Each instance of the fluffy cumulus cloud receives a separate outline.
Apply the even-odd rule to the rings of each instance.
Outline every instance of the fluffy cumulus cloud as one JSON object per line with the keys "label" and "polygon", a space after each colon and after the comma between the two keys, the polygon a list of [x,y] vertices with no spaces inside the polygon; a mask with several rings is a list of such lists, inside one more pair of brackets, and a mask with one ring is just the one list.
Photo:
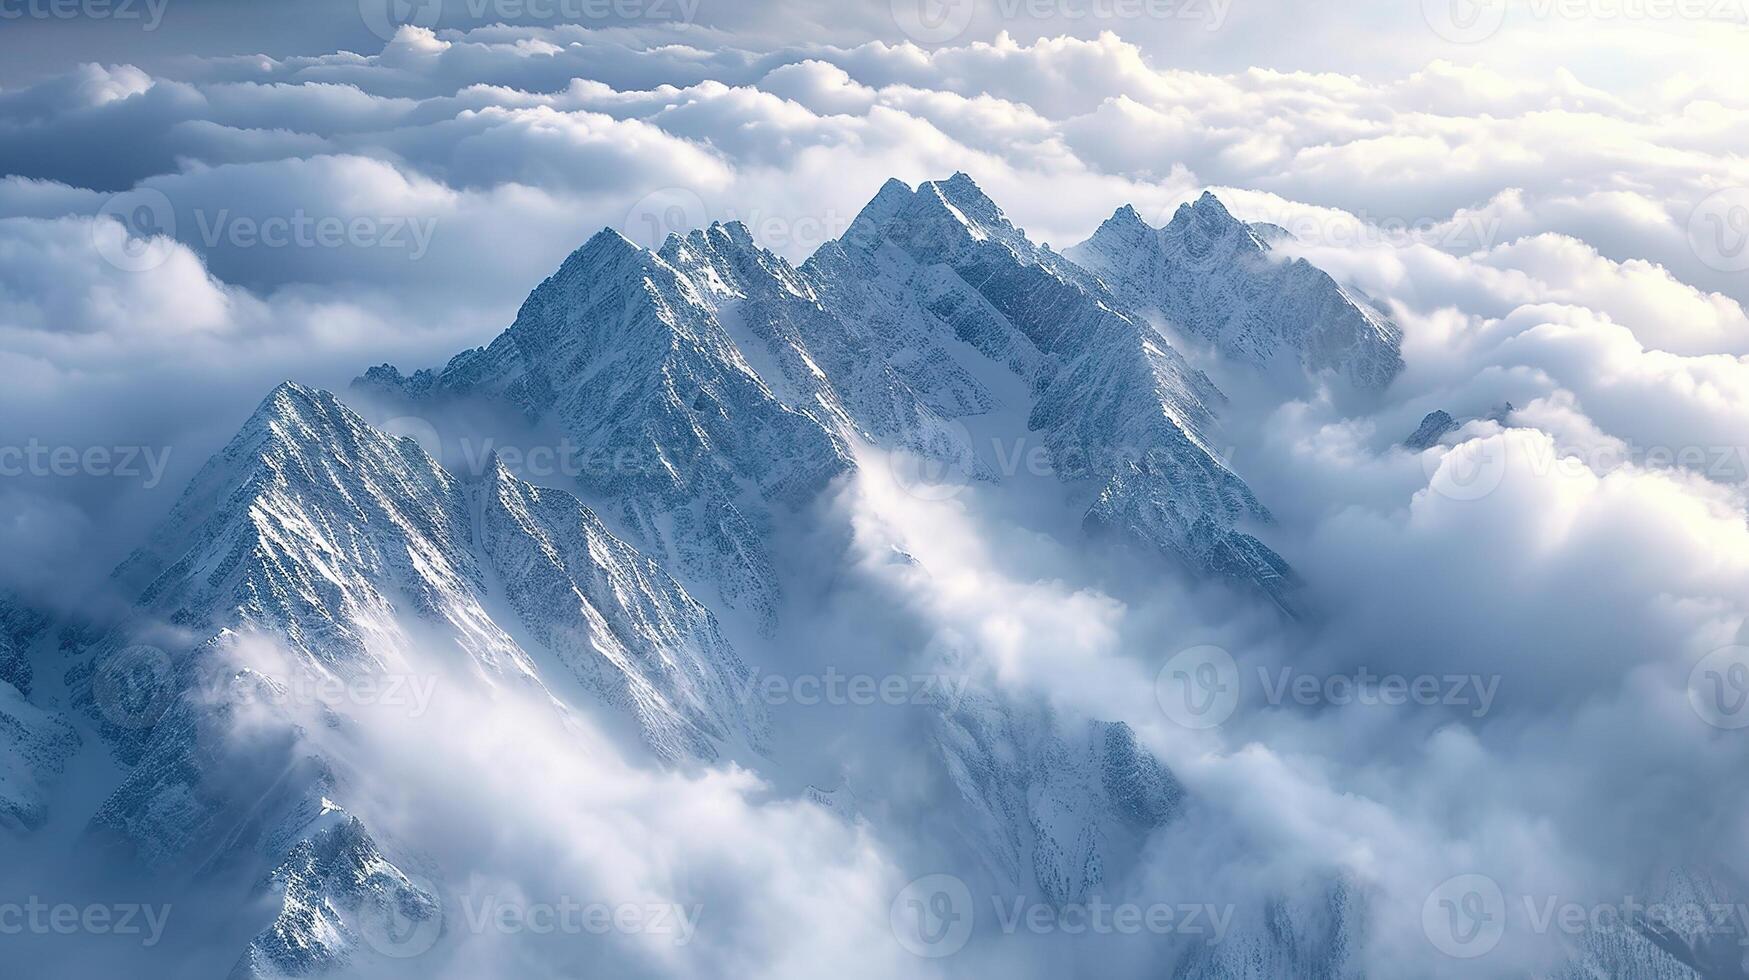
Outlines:
{"label": "fluffy cumulus cloud", "polygon": [[[694,773],[660,772],[633,762],[586,718],[559,715],[550,700],[514,690],[489,691],[474,679],[437,674],[422,712],[401,706],[349,708],[354,726],[342,733],[309,717],[310,749],[340,759],[361,774],[396,772],[393,785],[364,783],[354,812],[386,840],[412,843],[442,871],[444,947],[416,968],[418,975],[462,978],[500,972],[509,961],[536,975],[565,975],[584,956],[593,968],[625,976],[712,976],[727,971],[782,977],[813,976],[820,960],[856,947],[867,954],[843,969],[847,976],[873,978],[903,974],[913,958],[888,940],[886,906],[903,882],[866,823],[852,823],[794,797],[778,798],[756,774],[731,766]],[[612,931],[595,925],[602,915],[616,916]],[[530,746],[565,747],[558,751],[528,751]]]}
{"label": "fluffy cumulus cloud", "polygon": [[[1405,4],[1377,5],[1378,30],[1352,32],[1307,5],[1204,5],[1203,22],[1067,18],[1063,3],[976,10],[965,32],[949,38],[906,37],[886,5],[703,12],[692,27],[444,23],[310,46],[256,55],[241,47],[83,66],[0,88],[0,446],[145,449],[133,474],[27,466],[0,489],[0,584],[48,598],[101,576],[273,382],[287,376],[334,388],[372,362],[428,364],[497,334],[529,290],[603,225],[646,243],[712,220],[743,219],[762,242],[797,262],[842,231],[882,182],[968,172],[1035,238],[1068,247],[1126,202],[1156,226],[1207,187],[1240,216],[1288,228],[1285,248],[1374,297],[1404,327],[1405,372],[1365,406],[1263,391],[1219,365],[1234,463],[1278,518],[1268,536],[1305,579],[1318,613],[1285,631],[1214,596],[1162,597],[982,502],[987,488],[926,505],[871,482],[845,491],[872,584],[928,629],[973,638],[997,684],[1063,712],[1129,721],[1201,802],[1150,849],[1141,879],[1220,891],[1241,880],[1278,895],[1323,875],[1355,882],[1376,912],[1369,966],[1383,975],[1424,974],[1422,899],[1451,875],[1487,872],[1510,894],[1594,901],[1644,887],[1643,868],[1723,865],[1744,850],[1742,768],[1749,742],[1701,722],[1691,703],[1693,671],[1710,652],[1749,641],[1749,313],[1749,98],[1736,29],[1711,22],[1509,12],[1497,35],[1454,41]],[[709,954],[799,974],[865,940],[865,922],[817,914],[822,904],[882,919],[899,858],[806,806],[761,802],[768,788],[744,772],[658,777],[604,755],[567,767],[516,752],[527,722],[505,723],[505,741],[403,745],[444,731],[386,732],[371,746],[435,786],[457,764],[494,798],[542,786],[512,834],[493,828],[501,810],[450,799],[431,820],[503,843],[477,870],[484,885],[540,887],[571,871],[635,894],[673,896],[684,879],[745,920],[744,946]],[[1200,643],[1232,652],[1248,692],[1231,722],[1214,733],[1176,727],[1152,695],[1162,661]],[[1463,702],[1393,707],[1266,697],[1281,672],[1323,678],[1394,674],[1463,682]],[[1505,972],[1548,968],[1562,953],[1545,933],[1508,941]],[[1402,442],[1435,409],[1461,424],[1425,450]],[[702,953],[665,951],[669,967],[698,973]],[[931,576],[883,560],[895,547],[917,556]],[[905,969],[871,957],[868,976]],[[1295,54],[1263,41],[1293,33]]]}

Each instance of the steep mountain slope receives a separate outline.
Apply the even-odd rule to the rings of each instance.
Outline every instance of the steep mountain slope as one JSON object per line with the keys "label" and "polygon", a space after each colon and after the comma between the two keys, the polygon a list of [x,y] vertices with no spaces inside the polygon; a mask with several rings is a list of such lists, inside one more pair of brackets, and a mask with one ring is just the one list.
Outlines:
{"label": "steep mountain slope", "polygon": [[695,282],[741,350],[784,403],[818,418],[822,424],[879,445],[949,462],[969,477],[989,475],[968,438],[950,420],[989,412],[996,400],[938,337],[913,319],[898,317],[880,319],[827,309],[820,282],[755,243],[744,225],[734,222],[670,238],[659,254]]}
{"label": "steep mountain slope", "polygon": [[[964,479],[996,479],[1001,467],[971,438],[963,421],[1004,407],[1026,419],[1008,438],[1041,442],[1058,477],[1080,490],[1086,526],[1155,547],[1197,572],[1229,577],[1287,604],[1292,577],[1284,562],[1242,527],[1269,522],[1268,512],[1214,450],[1219,390],[1089,272],[1025,237],[964,173],[913,188],[888,181],[840,240],[827,243],[799,269],[756,245],[742,225],[720,225],[670,239],[657,255],[603,230],[533,292],[512,325],[489,346],[458,355],[441,371],[404,376],[389,365],[371,369],[358,384],[420,409],[478,397],[512,406],[532,423],[553,426],[573,442],[579,491],[640,548],[692,583],[770,625],[779,591],[767,543],[777,515],[806,501],[850,467],[849,436],[930,459]],[[1023,394],[1005,404],[992,387],[998,374]],[[590,465],[629,458],[641,465]]]}
{"label": "steep mountain slope", "polygon": [[1323,887],[1317,894],[1295,900],[1278,898],[1266,900],[1262,908],[1244,910],[1243,916],[1235,914],[1235,930],[1217,941],[1194,944],[1170,973],[1172,980],[1272,980],[1289,976],[1309,980],[1358,980],[1366,975],[1359,956],[1365,935],[1365,904],[1355,888],[1340,879]]}
{"label": "steep mountain slope", "polygon": [[841,436],[818,418],[783,403],[737,347],[698,285],[661,258],[606,230],[587,242],[529,296],[512,325],[489,346],[458,354],[440,373],[422,372],[408,379],[386,366],[372,370],[363,381],[378,391],[438,402],[479,396],[513,405],[529,422],[553,427],[574,441],[579,486],[587,500],[614,515],[635,546],[720,591],[723,601],[769,624],[778,596],[768,548],[774,509],[804,504],[851,464]]}
{"label": "steep mountain slope", "polygon": [[30,695],[33,678],[33,667],[28,652],[29,643],[47,626],[47,618],[42,614],[30,609],[14,596],[0,591],[0,683],[8,683],[25,695]]}
{"label": "steep mountain slope", "polygon": [[61,716],[32,705],[12,684],[0,680],[0,831],[31,830],[41,825],[46,817],[49,792],[60,775],[68,758],[79,747],[80,739],[73,727]]}
{"label": "steep mountain slope", "polygon": [[1037,711],[1023,711],[988,694],[975,695],[938,719],[935,737],[964,813],[962,834],[969,847],[1010,886],[1054,904],[1084,902],[1124,876],[1147,833],[1167,823],[1178,812],[1184,793],[1172,774],[1136,742],[1128,725],[1091,721],[1064,730],[1059,720]]}
{"label": "steep mountain slope", "polygon": [[[1142,322],[1123,316],[1094,277],[1026,239],[964,174],[916,189],[889,181],[840,241],[828,243],[800,270],[754,243],[745,226],[720,224],[669,239],[657,254],[633,254],[618,236],[603,231],[532,295],[515,323],[488,348],[457,356],[441,373],[373,369],[360,383],[421,405],[480,394],[511,402],[532,419],[555,418],[585,452],[616,456],[646,440],[679,470],[673,481],[636,494],[637,526],[660,526],[668,508],[684,508],[706,491],[716,514],[732,499],[763,529],[776,494],[730,495],[720,483],[692,476],[695,467],[718,468],[746,487],[839,445],[712,436],[695,451],[671,452],[661,440],[701,399],[724,408],[708,417],[756,433],[787,431],[798,417],[813,423],[802,432],[841,434],[934,459],[972,479],[1000,476],[959,422],[1003,408],[1019,427],[1012,436],[1044,442],[1064,482],[1079,486],[1088,525],[1132,534],[1205,572],[1215,571],[1279,594],[1288,579],[1285,564],[1233,525],[1268,514],[1206,447],[1220,393]],[[1067,731],[993,697],[940,714],[935,738],[970,820],[966,831],[1008,880],[1058,901],[1085,895],[1103,881],[1102,865],[1140,832],[1131,819],[1165,820],[1178,793],[1169,775],[1132,744],[1115,748],[1101,732]],[[590,392],[658,373],[671,388],[660,404],[633,399]],[[680,518],[668,547],[656,549],[691,577],[715,574],[677,552],[701,523]],[[585,476],[579,483],[588,499],[612,498],[617,489]],[[1107,793],[1102,777],[1121,771],[1120,786]],[[775,582],[738,591],[771,597]],[[765,569],[763,560],[731,573]]]}
{"label": "steep mountain slope", "polygon": [[[138,619],[105,638],[72,675],[74,692],[130,770],[90,822],[93,836],[151,868],[178,869],[266,862],[281,914],[253,944],[240,968],[247,975],[297,974],[346,964],[359,954],[357,917],[368,910],[433,903],[390,856],[398,846],[373,836],[340,801],[382,773],[355,773],[345,759],[309,753],[299,726],[338,724],[330,702],[309,693],[318,682],[349,691],[370,678],[429,679],[585,692],[570,702],[603,720],[618,718],[660,758],[711,760],[722,745],[757,746],[765,736],[758,711],[732,695],[746,669],[718,633],[711,615],[650,561],[608,533],[597,517],[568,495],[522,485],[496,464],[473,484],[450,477],[412,441],[381,435],[329,394],[288,384],[275,390],[227,447],[203,469],[152,540],[116,574],[122,583],[141,583]],[[537,638],[528,648],[512,635]]]}
{"label": "steep mountain slope", "polygon": [[30,702],[34,672],[29,648],[32,642],[48,625],[47,617],[31,609],[11,595],[0,593],[0,830],[33,830],[45,820],[49,793],[82,740],[61,713],[48,710]]}
{"label": "steep mountain slope", "polygon": [[[419,406],[482,395],[508,402],[533,421],[555,420],[587,457],[656,452],[669,461],[656,483],[608,484],[582,465],[581,490],[589,500],[616,501],[627,526],[673,532],[636,537],[691,581],[718,582],[727,603],[748,595],[768,615],[778,588],[764,546],[778,494],[731,492],[842,449],[837,441],[759,439],[726,432],[672,452],[664,441],[685,422],[692,434],[718,423],[751,433],[794,432],[850,436],[933,460],[961,478],[1001,478],[962,422],[1001,411],[1011,439],[1043,443],[1058,477],[1079,495],[1086,525],[1159,548],[1193,570],[1253,585],[1286,605],[1291,576],[1284,562],[1238,525],[1267,521],[1267,511],[1211,450],[1219,391],[1139,318],[1127,316],[1096,277],[1031,241],[963,174],[915,188],[890,180],[839,240],[827,243],[800,270],[754,243],[745,226],[720,224],[669,239],[657,254],[638,253],[611,231],[599,234],[532,295],[513,325],[489,347],[460,355],[439,373],[372,369],[360,384]],[[1005,877],[1059,901],[1085,894],[1103,880],[1100,865],[1131,831],[1098,783],[1107,750],[1101,738],[1056,727],[993,698],[973,712],[964,704],[939,718],[935,738],[969,815],[968,832]],[[704,499],[702,514],[745,514],[748,533],[702,520],[689,509]],[[728,545],[687,554],[700,533]],[[1161,772],[1155,796],[1171,797],[1170,776]],[[1146,771],[1153,760],[1132,753],[1131,769]],[[1135,806],[1165,812],[1170,804],[1156,800]],[[739,563],[708,562],[732,549]],[[639,393],[661,389],[660,401],[638,400]],[[717,407],[694,419],[699,404]]]}
{"label": "steep mountain slope", "polygon": [[1417,428],[1403,443],[1406,448],[1417,451],[1422,451],[1436,445],[1442,437],[1460,426],[1453,416],[1443,410],[1436,410],[1425,415]]}
{"label": "steep mountain slope", "polygon": [[1113,530],[1159,548],[1200,572],[1223,575],[1253,585],[1285,604],[1291,582],[1286,564],[1239,525],[1268,522],[1268,512],[1214,451],[1215,412],[1223,397],[1205,375],[1193,368],[1145,322],[1120,312],[1122,305],[1093,275],[1027,238],[965,174],[922,184],[915,190],[890,180],[841,240],[824,247],[802,270],[819,281],[828,306],[847,318],[872,310],[884,320],[899,320],[918,307],[968,345],[1023,372],[1035,392],[1026,426],[1040,438],[1062,480],[1088,483],[1095,491],[1085,518],[1088,528]]}
{"label": "steep mountain slope", "polygon": [[1118,209],[1088,240],[1067,250],[1068,258],[1096,274],[1127,307],[1160,316],[1168,325],[1211,344],[1225,357],[1261,368],[1289,358],[1308,374],[1334,373],[1361,390],[1383,389],[1402,369],[1400,329],[1367,301],[1303,259],[1282,259],[1272,254],[1271,240],[1286,234],[1278,228],[1250,226],[1232,216],[1213,195],[1205,192],[1196,202],[1181,205],[1164,228],[1149,227],[1131,205]]}
{"label": "steep mountain slope", "polygon": [[1646,978],[1650,980],[1723,980],[1745,976],[1745,947],[1749,945],[1749,921],[1745,921],[1744,884],[1722,868],[1667,867],[1650,874],[1634,894],[1644,897],[1638,909],[1618,908],[1619,916],[1598,915],[1576,940],[1573,958],[1550,974],[1552,980],[1579,980],[1598,976]]}

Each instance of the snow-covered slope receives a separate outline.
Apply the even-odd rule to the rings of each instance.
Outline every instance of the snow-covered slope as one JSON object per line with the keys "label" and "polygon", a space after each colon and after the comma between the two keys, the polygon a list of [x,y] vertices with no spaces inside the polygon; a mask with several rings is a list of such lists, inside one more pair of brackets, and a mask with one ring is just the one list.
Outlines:
{"label": "snow-covered slope", "polygon": [[806,503],[851,464],[845,442],[815,416],[785,405],[737,346],[699,285],[664,260],[607,229],[587,242],[527,298],[514,323],[489,346],[459,354],[439,373],[421,372],[409,379],[386,367],[374,369],[363,380],[376,389],[434,401],[479,396],[511,404],[532,423],[554,427],[574,442],[580,490],[593,505],[612,513],[634,544],[697,581],[712,584],[727,604],[768,623],[775,613],[777,586],[768,548],[774,509]]}
{"label": "snow-covered slope", "polygon": [[1093,489],[1085,524],[1092,529],[1111,530],[1157,547],[1199,572],[1231,577],[1285,601],[1291,577],[1285,563],[1241,526],[1268,522],[1268,512],[1215,451],[1216,412],[1224,397],[1206,376],[1193,368],[1143,319],[1122,313],[1122,304],[1093,275],[1026,237],[964,173],[912,189],[890,180],[839,242],[827,245],[803,270],[821,279],[828,305],[847,318],[872,310],[885,320],[939,320],[960,340],[1021,373],[1035,392],[1026,423],[1050,454],[1058,476]]}
{"label": "snow-covered slope", "polygon": [[1443,410],[1435,410],[1425,415],[1417,428],[1402,444],[1407,448],[1417,451],[1428,449],[1435,445],[1448,433],[1460,426],[1453,416]]}
{"label": "snow-covered slope", "polygon": [[[512,405],[532,422],[557,424],[586,455],[651,454],[665,462],[652,479],[609,482],[578,466],[582,496],[615,509],[638,541],[688,579],[718,585],[725,601],[771,612],[778,587],[763,546],[775,511],[851,465],[842,436],[943,461],[965,478],[1001,479],[994,460],[973,441],[965,421],[992,415],[1002,437],[1043,445],[1090,529],[1114,532],[1165,552],[1197,573],[1228,577],[1285,601],[1290,575],[1284,563],[1240,525],[1267,522],[1267,511],[1212,450],[1221,393],[1141,318],[1127,315],[1096,277],[1027,238],[965,174],[917,187],[888,181],[840,240],[827,243],[799,269],[757,245],[743,225],[720,224],[669,239],[657,253],[640,252],[611,232],[602,232],[534,292],[512,326],[489,346],[408,378],[385,366],[361,378],[362,387],[406,399],[413,411],[479,395]],[[931,740],[964,808],[962,834],[1002,878],[1054,902],[1082,899],[1105,883],[1105,866],[1123,867],[1145,832],[1168,820],[1181,794],[1174,779],[1119,725],[1059,720],[987,694],[939,712]],[[733,515],[745,526],[705,519]]]}
{"label": "snow-covered slope", "polygon": [[80,739],[73,727],[61,716],[34,706],[10,683],[0,680],[0,831],[31,830],[42,824],[47,812],[48,795],[68,758],[79,747]]}
{"label": "snow-covered slope", "polygon": [[[1721,980],[1749,975],[1745,952],[1749,945],[1749,921],[1745,921],[1744,883],[1727,879],[1720,868],[1667,867],[1650,874],[1635,894],[1645,896],[1638,909],[1616,906],[1622,914],[1613,918],[1600,915],[1592,921],[1598,924],[1578,935],[1572,959],[1550,974],[1551,980],[1584,980],[1595,977],[1628,977],[1658,980]],[[1621,900],[1611,895],[1606,902]]]}
{"label": "snow-covered slope", "polygon": [[1006,885],[1055,903],[1083,902],[1126,873],[1146,834],[1170,821],[1182,803],[1183,791],[1171,773],[1138,744],[1127,725],[1090,721],[1063,731],[1060,721],[1041,711],[1021,710],[990,694],[975,694],[939,717],[934,737],[964,813],[959,822],[965,842]]}
{"label": "snow-covered slope", "polygon": [[744,356],[785,404],[812,415],[833,430],[853,434],[875,444],[949,462],[969,476],[989,476],[965,433],[950,420],[985,413],[995,405],[994,397],[944,345],[944,338],[917,317],[871,317],[869,307],[845,307],[811,266],[805,273],[754,243],[745,226],[733,223],[669,238],[660,255],[694,281],[732,335]]}
{"label": "snow-covered slope", "polygon": [[76,731],[60,713],[30,702],[34,672],[29,646],[49,623],[46,617],[9,594],[0,593],[0,830],[29,830],[41,825],[47,814],[48,797],[67,761],[81,743]]}
{"label": "snow-covered slope", "polygon": [[[384,436],[327,393],[286,383],[273,392],[228,446],[204,468],[148,545],[117,572],[119,581],[140,586],[138,617],[100,642],[71,674],[74,692],[129,770],[91,820],[92,837],[154,869],[263,862],[275,869],[264,883],[282,908],[244,957],[244,973],[293,974],[344,964],[360,952],[345,910],[408,900],[408,878],[387,854],[396,850],[346,813],[344,799],[363,781],[383,778],[301,747],[300,726],[326,722],[330,705],[287,696],[318,679],[345,685],[376,676],[447,677],[565,693],[552,698],[633,730],[660,760],[715,759],[721,746],[756,747],[765,737],[760,715],[732,694],[747,670],[719,634],[712,616],[652,562],[618,539],[572,496],[523,484],[495,464],[478,481],[461,482],[444,471],[412,441]],[[149,685],[143,696],[120,697],[117,677]]]}
{"label": "snow-covered slope", "polygon": [[[1268,512],[1215,450],[1221,392],[1139,316],[1127,315],[1099,278],[1026,237],[966,174],[917,187],[889,180],[840,240],[826,243],[800,270],[755,244],[744,226],[721,224],[669,240],[658,254],[639,249],[613,231],[600,232],[529,296],[514,324],[487,347],[462,353],[439,372],[373,368],[358,383],[418,407],[479,396],[512,406],[532,423],[555,426],[573,442],[579,491],[636,545],[694,585],[771,624],[779,591],[767,543],[778,515],[808,500],[850,467],[849,436],[935,460],[965,479],[1000,478],[993,449],[977,446],[962,421],[1004,407],[1019,421],[1003,437],[1042,444],[1058,477],[1077,487],[1089,530],[1112,531],[1160,550],[1199,573],[1223,576],[1260,589],[1285,605],[1291,577],[1286,565],[1244,526],[1268,523]],[[992,387],[996,375],[1019,394],[1005,404]],[[635,467],[586,465],[608,459],[643,461]]]}
{"label": "snow-covered slope", "polygon": [[1217,940],[1194,943],[1168,976],[1174,980],[1272,980],[1289,977],[1311,980],[1359,980],[1366,976],[1361,949],[1365,936],[1365,902],[1355,887],[1339,880],[1309,889],[1310,894],[1291,899],[1278,897],[1265,900],[1260,907],[1233,910],[1233,931]]}
{"label": "snow-covered slope", "polygon": [[8,683],[27,696],[31,692],[34,670],[28,651],[29,644],[47,627],[47,617],[31,609],[15,596],[0,591],[0,682]]}
{"label": "snow-covered slope", "polygon": [[1400,329],[1367,300],[1303,259],[1284,259],[1272,253],[1271,241],[1286,233],[1272,226],[1254,227],[1233,217],[1213,195],[1205,192],[1196,202],[1181,205],[1164,228],[1149,227],[1131,205],[1119,208],[1089,239],[1065,252],[1073,261],[1095,273],[1128,307],[1161,317],[1171,327],[1209,343],[1228,359],[1261,367],[1291,358],[1308,374],[1333,373],[1361,390],[1385,388],[1402,368]]}

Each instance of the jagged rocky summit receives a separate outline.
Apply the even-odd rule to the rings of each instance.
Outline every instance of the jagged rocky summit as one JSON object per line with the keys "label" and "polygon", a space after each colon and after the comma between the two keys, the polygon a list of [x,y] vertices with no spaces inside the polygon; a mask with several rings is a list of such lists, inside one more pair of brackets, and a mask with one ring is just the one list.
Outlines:
{"label": "jagged rocky summit", "polygon": [[1288,360],[1309,375],[1331,374],[1362,391],[1386,388],[1403,367],[1400,329],[1368,299],[1301,258],[1282,259],[1276,247],[1289,233],[1273,225],[1253,225],[1235,218],[1213,194],[1205,192],[1194,202],[1181,205],[1164,227],[1150,227],[1132,205],[1119,208],[1088,240],[1068,250],[1068,256],[1096,274],[1129,307],[1156,316],[1182,334],[1213,346],[1223,357],[1259,368]]}
{"label": "jagged rocky summit", "polygon": [[[1042,443],[1061,479],[1079,489],[1085,526],[1164,552],[1196,575],[1226,578],[1288,604],[1292,572],[1250,529],[1268,525],[1270,514],[1215,450],[1222,395],[1205,374],[1191,367],[1147,317],[1097,275],[1029,238],[964,173],[915,187],[889,180],[839,240],[826,243],[799,268],[756,244],[745,227],[733,222],[671,237],[657,252],[644,251],[609,229],[593,237],[532,293],[512,325],[487,347],[463,352],[441,369],[406,375],[387,364],[370,370],[357,384],[418,411],[474,399],[512,408],[531,424],[562,432],[575,447],[578,492],[628,539],[695,588],[770,624],[781,595],[767,545],[774,524],[855,466],[855,443],[927,457],[967,479],[1000,479],[999,460],[969,435],[968,420],[1012,414],[1020,437]],[[638,461],[632,467],[591,465],[607,459]]]}

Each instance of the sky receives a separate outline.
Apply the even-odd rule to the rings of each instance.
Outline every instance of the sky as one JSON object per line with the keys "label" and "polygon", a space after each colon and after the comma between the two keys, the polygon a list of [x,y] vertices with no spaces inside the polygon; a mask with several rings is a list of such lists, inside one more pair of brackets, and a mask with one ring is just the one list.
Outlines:
{"label": "sky", "polygon": [[[1311,393],[1284,399],[1231,383],[1235,465],[1279,520],[1271,542],[1306,577],[1329,618],[1323,633],[1293,649],[1237,624],[1129,603],[1070,573],[1034,577],[975,493],[931,508],[863,486],[845,498],[872,553],[896,541],[969,584],[948,606],[902,577],[885,584],[944,630],[1001,638],[1017,605],[1051,645],[992,642],[1007,680],[1093,715],[1152,689],[1161,621],[1266,664],[1511,677],[1484,720],[1453,725],[1445,713],[1275,712],[1161,751],[1225,820],[1197,831],[1316,868],[1331,857],[1407,894],[1467,867],[1487,866],[1522,891],[1636,886],[1610,858],[1630,851],[1678,865],[1743,853],[1743,742],[1691,711],[1689,681],[1708,655],[1749,643],[1749,529],[1742,490],[1749,459],[1749,12],[1740,0],[1437,0],[1326,5],[1256,0],[961,0],[879,3],[728,3],[700,0],[239,3],[0,0],[0,392],[0,565],[0,583],[51,609],[103,578],[271,387],[286,377],[336,390],[373,363],[425,368],[498,334],[531,288],[602,226],[646,244],[712,220],[744,220],[762,243],[796,262],[842,231],[883,182],[969,173],[1028,234],[1062,249],[1127,202],[1155,226],[1207,188],[1243,218],[1281,223],[1298,240],[1288,248],[1384,304],[1404,330],[1405,372],[1377,404],[1352,414]],[[1466,423],[1444,446],[1417,455],[1398,444],[1435,408]],[[810,815],[748,816],[776,838]],[[1162,746],[1170,729],[1145,704],[1132,712]],[[846,844],[837,829],[808,831],[822,849]],[[887,860],[855,850],[847,866]]]}

